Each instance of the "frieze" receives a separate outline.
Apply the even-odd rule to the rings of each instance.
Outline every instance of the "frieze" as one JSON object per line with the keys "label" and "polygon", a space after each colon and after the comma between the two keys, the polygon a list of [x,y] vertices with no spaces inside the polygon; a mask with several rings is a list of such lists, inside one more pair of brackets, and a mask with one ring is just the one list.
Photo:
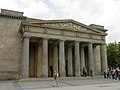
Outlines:
{"label": "frieze", "polygon": [[91,33],[92,31],[87,28],[84,27],[70,22],[65,22],[67,23],[63,22],[60,22],[62,23],[49,23],[43,24],[47,27],[54,27],[58,28],[71,30],[75,31],[79,31]]}

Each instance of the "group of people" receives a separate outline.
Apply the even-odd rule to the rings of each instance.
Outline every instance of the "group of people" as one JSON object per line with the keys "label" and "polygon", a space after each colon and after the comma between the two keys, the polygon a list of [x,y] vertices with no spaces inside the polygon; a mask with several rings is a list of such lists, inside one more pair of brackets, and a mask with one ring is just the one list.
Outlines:
{"label": "group of people", "polygon": [[115,80],[119,79],[120,81],[120,68],[118,66],[117,68],[113,69],[115,68],[106,68],[104,71],[104,79],[110,79],[108,78],[112,79],[116,79]]}
{"label": "group of people", "polygon": [[[116,79],[120,80],[120,67],[116,67],[118,68],[113,69],[115,68],[106,68],[104,71],[104,79],[110,79],[108,78],[113,79],[118,80]],[[55,70],[54,73],[54,80],[56,84],[57,88],[58,86],[58,78],[59,76],[57,72]],[[82,76],[86,77],[87,76],[87,72],[86,68],[83,68],[82,72],[83,71],[82,75],[83,74]],[[91,71],[91,75],[92,77],[92,73]]]}

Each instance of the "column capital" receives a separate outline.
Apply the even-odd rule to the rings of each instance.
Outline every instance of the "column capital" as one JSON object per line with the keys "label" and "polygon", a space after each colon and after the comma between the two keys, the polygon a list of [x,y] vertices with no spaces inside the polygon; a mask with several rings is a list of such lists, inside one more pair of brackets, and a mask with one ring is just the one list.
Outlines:
{"label": "column capital", "polygon": [[28,38],[32,37],[31,36],[29,32],[24,32],[23,36],[21,37],[25,38],[24,37]]}

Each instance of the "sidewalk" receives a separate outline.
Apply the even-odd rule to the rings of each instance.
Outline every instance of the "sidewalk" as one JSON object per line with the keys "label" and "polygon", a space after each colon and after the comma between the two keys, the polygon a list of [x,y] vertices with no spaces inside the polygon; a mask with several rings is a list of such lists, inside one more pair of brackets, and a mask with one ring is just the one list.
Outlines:
{"label": "sidewalk", "polygon": [[36,78],[38,79],[35,78],[23,79],[19,81],[0,81],[0,90],[62,90],[60,89],[65,90],[120,90],[120,81],[118,80],[106,79],[94,77],[95,78],[86,77],[88,78],[77,78],[79,77],[75,78],[73,77],[71,78],[60,78],[59,81],[59,87],[54,87],[52,86],[56,84],[55,83],[53,79],[54,78],[44,78],[40,79]]}
{"label": "sidewalk", "polygon": [[110,83],[108,84],[102,84],[92,85],[78,86],[62,87],[51,88],[41,89],[30,89],[33,90],[120,90],[120,83]]}

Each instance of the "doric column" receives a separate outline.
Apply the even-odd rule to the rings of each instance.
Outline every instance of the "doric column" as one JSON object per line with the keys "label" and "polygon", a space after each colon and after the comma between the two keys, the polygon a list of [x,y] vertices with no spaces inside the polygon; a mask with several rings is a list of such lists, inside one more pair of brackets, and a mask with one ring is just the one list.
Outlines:
{"label": "doric column", "polygon": [[41,76],[44,77],[48,77],[48,39],[43,39],[42,44],[42,72]]}
{"label": "doric column", "polygon": [[39,44],[38,47],[38,56],[37,69],[37,77],[41,77],[41,69],[42,57],[42,45]]}
{"label": "doric column", "polygon": [[23,78],[29,78],[29,37],[24,37],[23,42],[23,58],[22,65],[23,63],[22,72]]}
{"label": "doric column", "polygon": [[95,70],[95,75],[101,75],[101,63],[100,50],[100,45],[96,45],[94,48],[94,58],[95,62],[94,60]]}
{"label": "doric column", "polygon": [[104,70],[108,67],[107,60],[107,56],[106,45],[101,45],[101,68],[102,74]]}
{"label": "doric column", "polygon": [[96,53],[97,55],[96,49],[96,45],[94,45],[93,48],[93,54],[94,66],[94,73],[96,76],[96,66],[97,68],[96,62],[97,64],[96,57]]}
{"label": "doric column", "polygon": [[85,59],[84,50],[84,46],[81,46],[81,63],[80,61],[81,67],[81,73],[83,76],[83,68],[85,68]]}
{"label": "doric column", "polygon": [[59,45],[59,71],[60,77],[65,77],[65,56],[64,45],[64,41],[62,40],[60,40]]}
{"label": "doric column", "polygon": [[68,53],[67,51],[68,55],[67,53],[68,57],[67,55],[68,59],[68,76],[73,76],[73,71],[72,58],[72,46],[68,46]]}
{"label": "doric column", "polygon": [[76,77],[80,76],[80,59],[79,46],[79,42],[75,42],[75,76],[78,76]]}
{"label": "doric column", "polygon": [[93,76],[94,74],[94,66],[93,53],[93,47],[92,43],[89,43],[88,46],[88,51],[89,63],[89,75],[91,75],[91,72]]}
{"label": "doric column", "polygon": [[56,71],[58,72],[58,45],[55,45],[53,48],[53,72]]}

